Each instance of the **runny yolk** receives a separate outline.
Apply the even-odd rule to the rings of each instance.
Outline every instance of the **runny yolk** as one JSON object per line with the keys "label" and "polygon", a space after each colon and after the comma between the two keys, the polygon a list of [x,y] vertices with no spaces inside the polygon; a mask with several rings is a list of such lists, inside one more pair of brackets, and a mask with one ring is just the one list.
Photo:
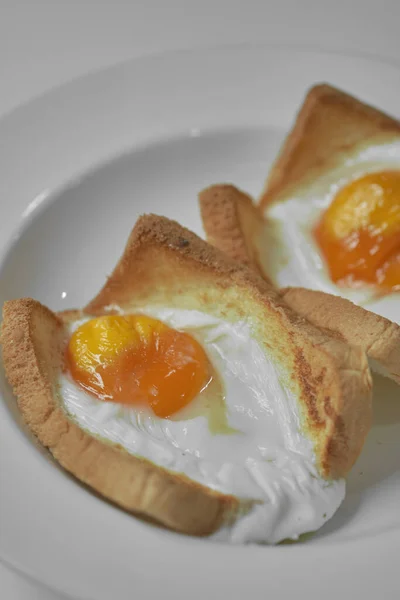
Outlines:
{"label": "runny yolk", "polygon": [[172,329],[160,321],[143,315],[109,315],[89,320],[76,329],[69,341],[66,355],[67,367],[74,380],[86,390],[100,399],[128,405],[148,405],[158,417],[169,417],[181,409],[197,396],[210,380],[210,366],[205,352],[199,343],[189,334]]}
{"label": "runny yolk", "polygon": [[353,181],[339,191],[315,228],[315,236],[329,269],[331,279],[339,285],[356,286],[364,284],[372,284],[384,293],[400,289],[400,171],[388,171],[369,174]]}

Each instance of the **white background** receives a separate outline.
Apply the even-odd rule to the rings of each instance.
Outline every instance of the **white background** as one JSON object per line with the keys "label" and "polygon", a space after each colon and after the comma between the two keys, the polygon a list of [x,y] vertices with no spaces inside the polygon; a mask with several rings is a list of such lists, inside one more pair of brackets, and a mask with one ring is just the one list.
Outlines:
{"label": "white background", "polygon": [[[270,42],[300,44],[320,48],[374,55],[400,62],[400,0],[394,0],[242,0],[0,0],[0,119],[17,106],[64,82],[93,70],[135,57],[177,49],[235,43]],[[24,579],[0,564],[0,597],[5,600],[59,600],[63,597]]]}

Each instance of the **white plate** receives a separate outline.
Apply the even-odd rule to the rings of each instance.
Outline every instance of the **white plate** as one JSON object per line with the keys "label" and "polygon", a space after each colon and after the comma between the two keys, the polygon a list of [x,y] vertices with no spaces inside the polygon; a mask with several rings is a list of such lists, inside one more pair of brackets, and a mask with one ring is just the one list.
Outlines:
{"label": "white plate", "polygon": [[[364,58],[267,46],[263,47],[237,47],[141,59],[77,80],[15,111],[0,122],[0,243],[2,256],[0,300],[31,294],[54,309],[81,306],[97,291],[117,259],[138,214],[150,211],[168,215],[201,233],[196,194],[205,184],[229,180],[256,195],[260,190],[269,165],[307,87],[318,81],[329,81],[400,117],[400,71],[394,66]],[[0,556],[9,564],[59,590],[85,598],[105,599],[116,598],[214,598],[224,594],[232,600],[272,597],[365,598],[395,598],[400,588],[397,565],[400,546],[400,403],[395,402],[396,387],[380,380],[375,394],[381,406],[362,456],[350,475],[347,499],[336,515],[316,537],[305,544],[277,547],[229,547],[176,535],[141,522],[96,497],[59,469],[23,428],[12,397],[2,375],[3,400],[0,406],[1,514]]]}

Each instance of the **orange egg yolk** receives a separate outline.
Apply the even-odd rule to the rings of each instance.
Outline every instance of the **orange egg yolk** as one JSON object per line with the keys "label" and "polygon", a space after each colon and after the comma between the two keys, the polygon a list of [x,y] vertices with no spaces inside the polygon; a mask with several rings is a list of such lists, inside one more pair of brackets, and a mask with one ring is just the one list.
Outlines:
{"label": "orange egg yolk", "polygon": [[169,417],[181,409],[197,396],[210,380],[210,365],[205,352],[200,344],[189,334],[172,329],[160,321],[143,315],[108,315],[90,320],[78,327],[70,338],[66,355],[67,368],[75,381],[86,390],[100,399],[128,405],[148,405],[158,417]]}
{"label": "orange egg yolk", "polygon": [[349,183],[339,191],[315,228],[315,237],[327,264],[332,280],[340,285],[353,287],[371,283],[384,293],[400,289],[400,171],[385,171],[366,175]]}

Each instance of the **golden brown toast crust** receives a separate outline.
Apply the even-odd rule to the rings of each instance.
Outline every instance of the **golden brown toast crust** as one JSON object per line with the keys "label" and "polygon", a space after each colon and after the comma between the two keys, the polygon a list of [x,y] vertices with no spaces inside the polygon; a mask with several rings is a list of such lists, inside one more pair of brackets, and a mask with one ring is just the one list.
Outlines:
{"label": "golden brown toast crust", "polygon": [[325,334],[290,309],[277,292],[252,270],[231,259],[177,223],[162,217],[147,215],[139,219],[129,239],[122,257],[105,285],[98,295],[84,310],[88,315],[102,314],[116,304],[126,311],[151,305],[168,306],[185,309],[195,309],[232,322],[244,319],[251,323],[253,335],[280,370],[281,380],[299,400],[304,429],[313,441],[320,473],[327,478],[337,478],[346,474],[358,456],[371,423],[371,378],[365,353]]}
{"label": "golden brown toast crust", "polygon": [[223,523],[230,519],[240,507],[236,498],[218,493],[189,479],[183,475],[171,472],[141,458],[133,456],[118,446],[99,439],[82,430],[63,410],[58,394],[58,377],[62,369],[67,332],[62,319],[38,302],[31,299],[7,301],[4,306],[1,339],[3,350],[3,359],[8,379],[17,398],[19,408],[26,423],[33,433],[63,467],[81,481],[126,510],[145,515],[174,530],[194,535],[207,535],[219,529]]}
{"label": "golden brown toast crust", "polygon": [[370,142],[378,142],[400,137],[400,123],[393,118],[347,94],[329,85],[319,84],[310,89],[296,118],[295,122],[282,147],[271,169],[263,192],[260,199],[260,205],[263,210],[271,203],[286,197],[294,190],[326,169],[331,168],[339,157],[357,147]]}
{"label": "golden brown toast crust", "polygon": [[231,258],[243,264],[256,268],[261,274],[257,249],[251,242],[260,231],[263,224],[263,218],[260,211],[249,196],[232,185],[214,185],[203,190],[199,195],[200,210],[203,223],[207,223],[207,241],[224,252]]}
{"label": "golden brown toast crust", "polygon": [[[283,299],[294,310],[319,328],[328,329],[348,343],[360,346],[367,354],[369,358],[375,361],[386,371],[386,375],[400,384],[400,326],[345,299],[321,292],[302,288],[288,288],[281,291]],[[214,197],[213,213],[218,215],[218,228],[216,228],[207,211],[201,210],[204,228],[208,240],[227,254],[251,267],[253,257],[257,253],[250,247],[255,245],[255,237],[246,233],[251,231],[244,223],[249,214],[255,215],[260,213],[250,211],[248,206],[250,198],[245,197],[247,212],[239,210],[238,206],[245,201],[240,192],[234,194],[230,191],[228,200],[237,205],[236,210],[229,206],[229,218],[224,218],[224,210],[227,203],[223,196],[223,186],[220,186],[220,194]],[[259,260],[252,266],[269,281],[268,276],[262,271]],[[236,234],[230,247],[229,243],[230,230]],[[244,238],[240,244],[238,240],[240,235]],[[240,254],[236,250],[237,246],[241,248]]]}
{"label": "golden brown toast crust", "polygon": [[339,334],[346,342],[362,347],[366,352],[369,358],[375,361],[386,371],[386,375],[400,384],[400,326],[387,319],[354,304],[348,300],[322,292],[301,288],[288,288],[281,290],[283,299],[297,312],[307,318],[310,322],[319,327],[327,327]]}

